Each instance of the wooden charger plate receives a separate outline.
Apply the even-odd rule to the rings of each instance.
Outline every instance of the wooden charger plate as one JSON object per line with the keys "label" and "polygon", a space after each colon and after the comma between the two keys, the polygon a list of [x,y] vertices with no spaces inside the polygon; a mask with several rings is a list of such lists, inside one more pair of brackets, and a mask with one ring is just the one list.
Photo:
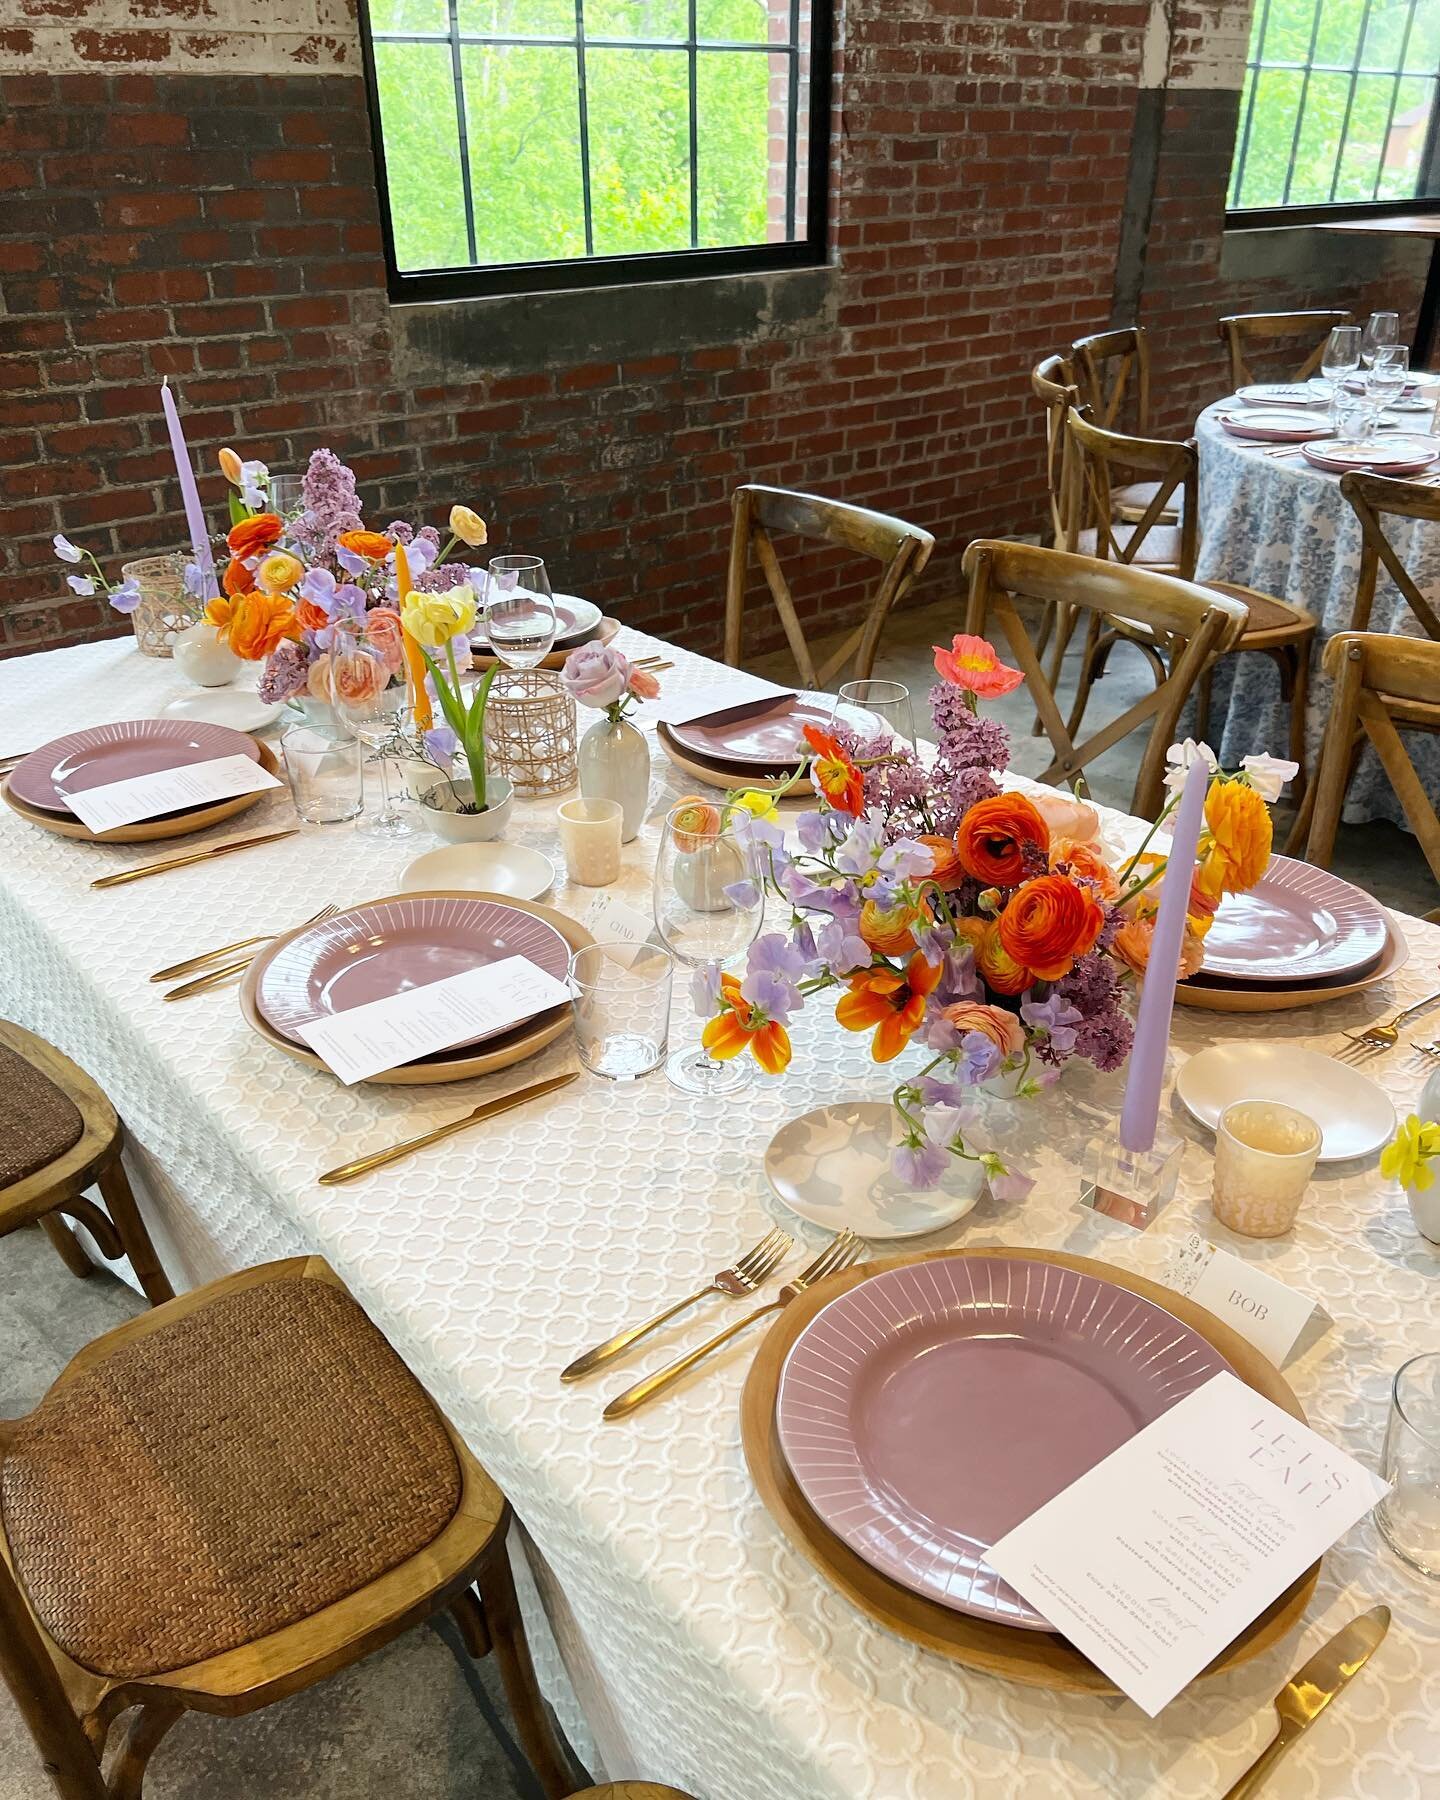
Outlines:
{"label": "wooden charger plate", "polygon": [[[393,1085],[437,1085],[491,1073],[528,1059],[552,1043],[572,1026],[572,1012],[569,1004],[554,1007],[475,1050],[473,1055],[451,1057],[442,1062],[417,1061],[364,1078],[366,1082]],[[316,1053],[282,1036],[261,1014],[254,999],[262,973],[280,949],[310,926],[301,926],[268,944],[251,962],[238,993],[243,1018],[265,1041],[290,1058],[327,1073],[332,1072]],[[596,941],[581,924],[553,908],[498,893],[451,890],[427,890],[417,893],[385,895],[356,905],[375,905],[389,900],[438,899],[490,900],[536,917],[555,928],[574,952]]]}
{"label": "wooden charger plate", "polygon": [[[0,787],[0,797],[16,813],[29,822],[58,835],[78,841],[103,844],[147,842],[195,834],[238,815],[279,789],[266,789],[225,800],[180,814],[143,821],[95,834],[76,817],[50,812],[33,806],[11,793],[8,776]],[[278,774],[279,764],[270,746],[254,738],[259,754],[258,765],[272,776]]]}
{"label": "wooden charger plate", "polygon": [[[553,650],[536,666],[545,669],[557,670],[562,668],[571,651],[587,644],[608,644],[620,630],[620,621],[604,615],[592,634],[564,647]],[[494,655],[472,650],[471,668],[482,671],[496,665],[498,659]]]}
{"label": "wooden charger plate", "polygon": [[1368,973],[1354,978],[1343,977],[1331,985],[1320,981],[1304,988],[1280,989],[1257,986],[1212,987],[1196,985],[1192,980],[1176,983],[1176,1001],[1185,1006],[1230,1013],[1260,1013],[1295,1009],[1353,996],[1388,978],[1405,966],[1411,955],[1407,939],[1386,912],[1387,945]]}
{"label": "wooden charger plate", "polygon": [[[782,776],[769,776],[756,771],[748,771],[741,765],[708,763],[680,746],[671,736],[666,724],[662,721],[657,726],[657,740],[670,762],[692,779],[704,785],[725,790],[744,789],[775,793],[788,784],[794,769]],[[792,790],[793,797],[814,803],[814,793],[803,781]]]}
{"label": "wooden charger plate", "polygon": [[[1246,1383],[1303,1422],[1303,1410],[1280,1374],[1236,1332],[1205,1310],[1171,1290],[1111,1265],[1062,1253],[1025,1248],[997,1247],[903,1255],[869,1263],[827,1279],[789,1303],[769,1330],[752,1365],[742,1396],[741,1427],[746,1459],[762,1501],[791,1543],[862,1612],[902,1637],[961,1664],[1032,1687],[1107,1695],[1120,1692],[1100,1670],[1058,1634],[1019,1629],[959,1613],[896,1584],[875,1570],[821,1523],[809,1506],[786,1462],[774,1421],[782,1366],[801,1332],[833,1298],[882,1271],[947,1256],[1024,1257],[1087,1273],[1152,1301],[1195,1330],[1218,1350]],[[1259,1656],[1299,1622],[1314,1590],[1321,1566],[1318,1561],[1267,1608],[1203,1673],[1209,1675],[1227,1671]]]}

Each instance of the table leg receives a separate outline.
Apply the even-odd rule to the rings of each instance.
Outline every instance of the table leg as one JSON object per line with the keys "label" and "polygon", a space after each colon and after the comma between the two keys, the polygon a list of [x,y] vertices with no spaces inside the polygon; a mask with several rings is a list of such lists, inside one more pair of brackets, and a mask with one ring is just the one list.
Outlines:
{"label": "table leg", "polygon": [[1436,239],[1432,246],[1429,266],[1420,304],[1412,352],[1414,368],[1424,370],[1431,369],[1435,343],[1437,317],[1440,313],[1440,239]]}

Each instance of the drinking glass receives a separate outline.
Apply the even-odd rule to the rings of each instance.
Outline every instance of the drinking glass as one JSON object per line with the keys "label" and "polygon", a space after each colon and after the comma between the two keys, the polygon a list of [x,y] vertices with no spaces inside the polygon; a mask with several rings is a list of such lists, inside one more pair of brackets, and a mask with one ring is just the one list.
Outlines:
{"label": "drinking glass", "polygon": [[338,739],[305,726],[294,726],[282,732],[281,749],[294,804],[302,824],[316,826],[353,820],[363,811],[363,777],[360,742],[355,737]]}
{"label": "drinking glass", "polygon": [[1377,348],[1372,365],[1365,374],[1365,399],[1374,424],[1377,428],[1388,407],[1403,396],[1408,379],[1408,347],[1401,345],[1385,345]]}
{"label": "drinking glass", "polygon": [[372,760],[378,762],[381,786],[381,805],[378,812],[366,812],[357,830],[393,841],[415,835],[415,827],[391,798],[388,768],[389,758],[408,753],[404,739],[413,732],[414,719],[405,682],[391,679],[377,686],[374,656],[357,644],[341,645],[332,652],[331,687],[337,715],[355,737],[373,753]]}
{"label": "drinking glass", "polygon": [[[754,817],[742,807],[691,802],[672,808],[665,819],[654,879],[654,911],[661,938],[678,960],[695,970],[725,964],[743,955],[758,934],[763,917],[763,896],[754,875],[751,829]],[[673,1053],[666,1067],[669,1080],[684,1092],[704,1096],[729,1094],[749,1082],[750,1070],[739,1058],[721,1062],[700,1048]]]}
{"label": "drinking glass", "polygon": [[1343,385],[1336,389],[1331,401],[1331,414],[1335,435],[1342,443],[1355,444],[1366,442],[1372,434],[1375,419],[1364,391],[1356,393]]}
{"label": "drinking glass", "polygon": [[303,477],[296,475],[272,475],[269,480],[268,495],[268,509],[287,521],[303,509]]}
{"label": "drinking glass", "polygon": [[484,610],[484,628],[492,650],[501,663],[516,669],[536,668],[549,653],[557,634],[557,616],[544,561],[534,556],[508,555],[491,558],[487,571]]}
{"label": "drinking glass", "polygon": [[872,678],[847,682],[840,687],[832,718],[832,725],[855,734],[863,743],[877,735],[877,722],[895,742],[913,748],[916,740],[909,688],[899,682]]}
{"label": "drinking glass", "polygon": [[1212,1206],[1221,1222],[1243,1235],[1258,1238],[1277,1237],[1292,1228],[1321,1147],[1321,1131],[1312,1118],[1278,1102],[1254,1100],[1230,1104],[1221,1114],[1217,1128]]}
{"label": "drinking glass", "polygon": [[578,797],[561,803],[557,809],[560,840],[569,879],[579,885],[594,887],[608,886],[619,878],[621,867],[623,808],[616,800]]}
{"label": "drinking glass", "polygon": [[1321,375],[1329,384],[1332,403],[1344,383],[1360,366],[1362,332],[1360,326],[1349,325],[1332,328],[1322,355]]}
{"label": "drinking glass", "polygon": [[1384,346],[1396,344],[1398,337],[1398,314],[1394,312],[1373,312],[1363,329],[1361,347],[1361,363],[1368,368],[1373,364],[1376,350]]}
{"label": "drinking glass", "polygon": [[650,944],[636,946],[602,941],[574,952],[569,967],[577,1047],[582,1065],[590,1072],[616,1081],[629,1081],[651,1073],[665,1061],[674,961],[668,950]]}
{"label": "drinking glass", "polygon": [[1401,1366],[1394,1377],[1390,1413],[1384,1445],[1382,1473],[1393,1489],[1376,1509],[1376,1522],[1387,1544],[1411,1567],[1429,1578],[1440,1578],[1440,1351],[1414,1356]]}

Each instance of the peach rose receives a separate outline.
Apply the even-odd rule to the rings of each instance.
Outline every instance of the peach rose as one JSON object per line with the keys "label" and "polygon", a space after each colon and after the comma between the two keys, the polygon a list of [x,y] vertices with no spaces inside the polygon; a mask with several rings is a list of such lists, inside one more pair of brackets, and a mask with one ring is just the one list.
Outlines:
{"label": "peach rose", "polygon": [[1092,948],[1105,922],[1105,912],[1088,888],[1059,875],[1043,875],[1026,882],[1013,896],[998,920],[997,931],[1001,947],[1018,964],[1031,971],[1033,977],[1049,981],[1057,980],[1067,973],[1078,958]]}
{"label": "peach rose", "polygon": [[345,652],[332,661],[331,675],[336,699],[349,707],[362,707],[375,699],[388,685],[391,672],[379,656],[358,648]]}
{"label": "peach rose", "polygon": [[1073,843],[1090,843],[1099,836],[1100,816],[1095,807],[1062,790],[1049,790],[1028,796],[1046,822],[1053,838],[1062,838]]}
{"label": "peach rose", "polygon": [[660,694],[660,684],[656,676],[648,670],[632,666],[629,671],[628,680],[629,692],[641,701],[655,699]]}
{"label": "peach rose", "polygon": [[1050,835],[1047,823],[1029,799],[1019,794],[1008,792],[978,802],[965,813],[957,828],[955,842],[958,861],[965,872],[989,886],[1015,887],[1025,880],[1027,871],[1023,848],[1028,844],[1048,853]]}
{"label": "peach rose", "polygon": [[331,675],[332,667],[332,657],[328,654],[322,654],[310,665],[306,683],[308,694],[318,702],[331,703],[334,698]]}
{"label": "peach rose", "polygon": [[377,607],[370,610],[365,617],[363,635],[366,642],[392,674],[399,672],[404,664],[404,634],[399,613],[394,608]]}
{"label": "peach rose", "polygon": [[1025,1034],[1019,1020],[1003,1008],[971,1001],[961,1001],[942,1008],[942,1016],[962,1036],[976,1031],[987,1038],[995,1047],[1003,1060],[1024,1050]]}

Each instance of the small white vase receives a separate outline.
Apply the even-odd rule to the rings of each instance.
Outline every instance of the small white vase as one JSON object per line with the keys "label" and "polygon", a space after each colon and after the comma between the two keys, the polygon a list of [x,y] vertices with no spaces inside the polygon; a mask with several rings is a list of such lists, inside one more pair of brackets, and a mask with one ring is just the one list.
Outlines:
{"label": "small white vase", "polygon": [[674,889],[688,907],[697,912],[717,912],[729,909],[732,903],[726,895],[725,889],[746,879],[748,873],[744,851],[733,839],[721,837],[690,852],[677,854],[673,868]]}
{"label": "small white vase", "polygon": [[[1405,1188],[1415,1228],[1426,1239],[1440,1248],[1440,1172],[1436,1172],[1431,1185],[1422,1191],[1412,1185]],[[1416,1114],[1423,1124],[1440,1121],[1440,1070],[1436,1070],[1429,1078],[1421,1094]]]}
{"label": "small white vase", "polygon": [[217,687],[226,685],[233,681],[243,665],[241,660],[219,636],[215,628],[205,622],[198,622],[175,634],[172,643],[173,660],[184,676],[198,686]]}
{"label": "small white vase", "polygon": [[502,836],[508,824],[513,802],[513,789],[509,779],[490,775],[486,782],[487,804],[484,811],[472,813],[460,810],[461,803],[469,803],[473,796],[473,784],[467,780],[457,780],[453,784],[443,781],[428,789],[421,798],[420,811],[427,828],[443,839],[454,842],[473,842],[492,841]]}
{"label": "small white vase", "polygon": [[648,806],[651,771],[650,750],[642,732],[626,720],[613,721],[603,716],[586,731],[578,747],[579,788],[583,798],[616,800],[622,807],[622,842],[630,842],[640,833]]}

